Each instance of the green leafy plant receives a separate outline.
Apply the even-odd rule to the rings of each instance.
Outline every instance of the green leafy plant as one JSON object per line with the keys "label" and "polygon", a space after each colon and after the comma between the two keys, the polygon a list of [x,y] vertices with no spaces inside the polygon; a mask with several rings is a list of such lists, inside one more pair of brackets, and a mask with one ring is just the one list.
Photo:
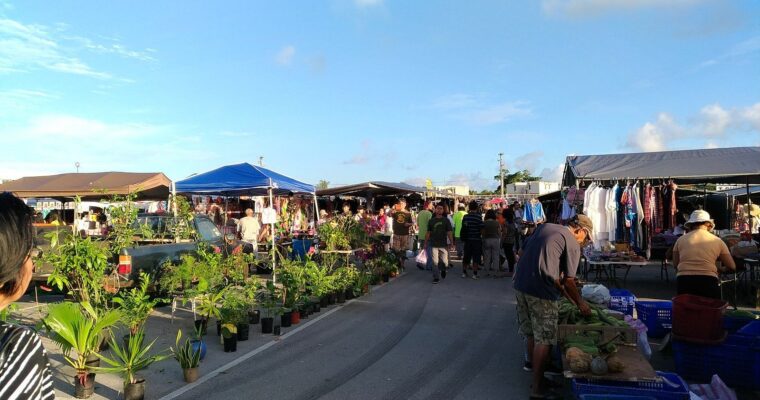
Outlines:
{"label": "green leafy plant", "polygon": [[[51,333],[50,338],[62,349],[64,358],[76,371],[78,378],[83,385],[86,381],[90,368],[87,364],[88,358],[98,350],[104,334],[120,320],[122,314],[116,310],[105,311],[99,314],[88,302],[76,303],[63,303],[51,304],[48,309],[48,314],[43,320],[44,325]],[[76,354],[76,358],[71,357],[72,350]]]}
{"label": "green leafy plant", "polygon": [[221,320],[222,316],[220,305],[223,301],[226,294],[226,289],[222,289],[215,293],[207,293],[200,296],[196,308],[199,314],[206,321],[210,320],[212,317]]}
{"label": "green leafy plant", "polygon": [[352,287],[355,283],[358,278],[359,273],[355,266],[349,266],[337,268],[337,269],[333,271],[333,286],[335,290],[341,291],[345,291]]}
{"label": "green leafy plant", "polygon": [[0,322],[8,322],[13,320],[12,315],[14,312],[18,310],[18,305],[16,304],[11,304],[1,310],[0,311]]}
{"label": "green leafy plant", "polygon": [[287,260],[277,269],[277,281],[282,284],[284,300],[284,307],[294,310],[301,301],[306,292],[307,278],[307,271],[304,265],[301,261],[295,261]]}
{"label": "green leafy plant", "polygon": [[271,281],[267,281],[265,287],[259,293],[259,300],[266,316],[272,317],[280,315],[284,312],[283,305],[283,290],[280,288]]}
{"label": "green leafy plant", "polygon": [[151,281],[151,275],[141,271],[139,276],[140,280],[139,285],[129,290],[114,297],[113,302],[118,305],[122,312],[125,323],[129,328],[132,336],[138,331],[155,307],[162,299],[151,299],[148,293],[148,287]]}
{"label": "green leafy plant", "polygon": [[124,249],[135,246],[135,237],[141,230],[137,221],[138,209],[135,205],[135,201],[137,197],[135,193],[131,193],[123,196],[119,195],[114,195],[108,200],[112,205],[108,210],[110,215],[111,225],[111,230],[109,234],[109,240],[111,244],[111,250],[112,254],[118,254]]}
{"label": "green leafy plant", "polygon": [[221,325],[222,331],[222,337],[227,339],[231,338],[235,335],[237,334],[237,326],[233,323],[226,323]]}
{"label": "green leafy plant", "polygon": [[367,271],[362,271],[358,273],[356,281],[355,281],[352,289],[355,296],[362,295],[367,287],[372,283],[373,277],[371,273]]}
{"label": "green leafy plant", "polygon": [[228,287],[221,301],[221,319],[224,323],[239,324],[247,323],[248,317],[248,311],[250,308],[250,303],[241,287]]}
{"label": "green leafy plant", "polygon": [[327,267],[318,265],[317,263],[312,260],[307,260],[304,266],[308,278],[307,289],[312,296],[321,297],[329,293],[333,290],[333,286],[334,278]]}
{"label": "green leafy plant", "polygon": [[89,237],[83,238],[78,235],[69,235],[63,236],[63,241],[59,242],[59,236],[56,232],[52,232],[47,236],[50,240],[50,249],[44,256],[44,260],[54,266],[53,271],[46,282],[69,294],[78,302],[87,302],[98,308],[106,308],[110,296],[105,289],[105,273],[108,267],[109,252],[104,243],[94,241]]}
{"label": "green leafy plant", "polygon": [[162,353],[150,355],[149,353],[156,340],[155,339],[147,345],[144,342],[144,329],[141,327],[133,334],[129,338],[126,344],[118,342],[111,334],[110,341],[110,346],[113,358],[106,357],[102,354],[97,354],[100,359],[108,365],[108,367],[97,367],[93,369],[97,371],[121,375],[124,379],[124,384],[133,383],[137,383],[136,373],[147,368],[154,363],[169,358],[168,354]]}
{"label": "green leafy plant", "polygon": [[185,196],[170,196],[170,202],[176,202],[176,213],[175,218],[171,219],[169,228],[176,239],[184,240],[191,239],[195,236],[196,233],[192,222],[193,220],[193,208]]}
{"label": "green leafy plant", "polygon": [[184,369],[197,368],[200,364],[201,349],[199,346],[197,349],[193,348],[192,342],[189,338],[182,342],[181,343],[182,335],[182,331],[178,330],[177,336],[175,340],[175,346],[170,348],[172,355],[178,362],[183,370]]}

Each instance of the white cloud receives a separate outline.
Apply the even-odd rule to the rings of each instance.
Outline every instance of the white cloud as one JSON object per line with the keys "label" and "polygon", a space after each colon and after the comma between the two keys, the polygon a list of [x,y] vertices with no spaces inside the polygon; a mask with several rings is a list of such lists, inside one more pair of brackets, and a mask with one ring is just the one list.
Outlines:
{"label": "white cloud", "polygon": [[542,8],[544,13],[553,16],[566,16],[575,18],[592,17],[607,13],[622,12],[626,12],[645,9],[664,8],[675,8],[692,6],[707,2],[709,0],[542,0]]}
{"label": "white cloud", "polygon": [[32,108],[41,103],[52,100],[57,99],[59,95],[40,90],[16,89],[0,91],[0,116],[13,115],[17,115]]}
{"label": "white cloud", "polygon": [[733,46],[725,53],[715,58],[704,61],[698,66],[703,68],[710,67],[734,59],[742,58],[755,53],[760,52],[760,36],[756,36],[745,40]]}
{"label": "white cloud", "polygon": [[443,96],[435,99],[429,107],[436,110],[440,110],[446,113],[451,117],[463,120],[476,125],[492,125],[507,122],[516,118],[531,116],[533,112],[529,102],[523,100],[496,103],[489,101],[485,95],[476,95],[459,93]]}
{"label": "white cloud", "polygon": [[342,164],[350,165],[355,164],[359,165],[368,163],[372,160],[371,153],[371,141],[368,139],[363,139],[360,144],[360,150],[348,160],[344,160]]}
{"label": "white cloud", "polygon": [[354,0],[354,3],[357,7],[362,8],[372,7],[379,6],[383,4],[383,0]]}
{"label": "white cloud", "polygon": [[683,140],[706,138],[708,145],[716,145],[721,142],[727,142],[739,135],[746,135],[747,132],[760,133],[760,102],[747,107],[727,109],[716,103],[703,107],[695,117],[688,119],[690,123],[683,125],[679,124],[672,115],[665,113],[659,113],[655,122],[647,122],[627,137],[626,147],[647,152],[665,150]]}
{"label": "white cloud", "polygon": [[560,164],[553,168],[544,168],[539,175],[544,181],[555,182],[561,182],[563,177],[565,164]]}
{"label": "white cloud", "polygon": [[[544,151],[534,151],[522,155],[515,158],[514,163],[517,170],[528,170],[531,174],[536,171],[544,155]],[[516,172],[515,170],[510,172]]]}
{"label": "white cloud", "polygon": [[511,120],[517,117],[523,117],[532,115],[532,110],[527,102],[519,101],[511,102],[494,105],[483,109],[471,112],[468,116],[468,119],[472,122],[479,125],[487,125],[501,123]]}
{"label": "white cloud", "polygon": [[732,124],[733,120],[731,113],[723,108],[718,103],[701,108],[700,115],[702,120],[701,124],[701,128],[704,134],[708,136],[723,136],[726,132],[727,128]]}
{"label": "white cloud", "polygon": [[287,66],[291,64],[296,53],[296,48],[291,45],[287,45],[280,50],[275,56],[275,60],[278,64],[283,66]]}
{"label": "white cloud", "polygon": [[81,59],[82,50],[88,52],[114,54],[124,57],[145,61],[151,61],[156,59],[146,53],[129,49],[118,43],[107,45],[103,45],[87,38],[66,34],[68,26],[61,24],[52,27],[38,24],[27,24],[7,18],[0,18],[0,73],[27,72],[41,69],[101,79],[112,79],[112,75],[106,72],[97,70]]}

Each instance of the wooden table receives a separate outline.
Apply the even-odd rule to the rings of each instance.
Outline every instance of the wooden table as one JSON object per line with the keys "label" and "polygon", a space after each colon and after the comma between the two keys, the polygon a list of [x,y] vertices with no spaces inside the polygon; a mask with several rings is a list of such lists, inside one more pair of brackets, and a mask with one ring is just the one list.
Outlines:
{"label": "wooden table", "polygon": [[[623,285],[625,286],[628,274],[629,274],[631,267],[636,266],[642,267],[648,265],[649,261],[593,261],[587,260],[584,277],[587,281],[588,279],[589,272],[594,271],[595,275],[595,282],[599,283],[604,281],[605,282],[620,287],[618,283],[616,271],[618,269],[625,269],[625,274],[623,280]],[[605,275],[606,279],[602,280],[602,275]]]}
{"label": "wooden table", "polygon": [[571,371],[563,353],[562,358],[564,372],[564,376],[569,379],[577,378],[598,380],[619,381],[635,382],[642,381],[660,381],[661,379],[656,373],[654,369],[651,365],[635,346],[625,346],[619,345],[615,355],[624,363],[625,368],[622,372],[616,373],[610,373],[603,375],[594,375],[590,372],[580,373],[575,373]]}

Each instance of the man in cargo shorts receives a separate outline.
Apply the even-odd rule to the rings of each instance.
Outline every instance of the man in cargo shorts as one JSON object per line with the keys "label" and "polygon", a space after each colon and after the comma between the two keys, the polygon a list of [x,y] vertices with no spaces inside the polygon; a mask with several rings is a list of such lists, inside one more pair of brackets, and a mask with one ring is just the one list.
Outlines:
{"label": "man in cargo shorts", "polygon": [[392,248],[396,254],[399,264],[399,271],[403,271],[406,258],[406,252],[410,249],[409,242],[409,237],[410,229],[413,223],[412,216],[410,212],[406,210],[406,200],[402,198],[396,205],[396,209],[392,214],[393,222],[392,227],[393,231]]}
{"label": "man in cargo shorts", "polygon": [[527,338],[527,350],[530,363],[526,362],[525,369],[533,371],[531,399],[544,399],[561,398],[545,391],[543,376],[550,358],[551,348],[557,342],[558,302],[563,293],[576,304],[584,315],[590,315],[591,310],[579,293],[574,280],[580,260],[581,247],[590,240],[593,227],[591,220],[583,214],[579,214],[566,226],[551,224],[540,224],[526,240],[521,250],[514,281],[519,329],[520,334]]}

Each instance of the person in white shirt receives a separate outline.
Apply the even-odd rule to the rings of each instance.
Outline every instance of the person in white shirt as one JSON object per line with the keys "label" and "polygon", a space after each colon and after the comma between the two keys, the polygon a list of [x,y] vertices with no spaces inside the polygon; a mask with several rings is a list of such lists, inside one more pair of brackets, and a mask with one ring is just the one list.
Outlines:
{"label": "person in white shirt", "polygon": [[252,246],[254,254],[256,253],[258,248],[257,241],[261,230],[261,226],[252,209],[248,207],[245,211],[246,216],[239,220],[237,227],[238,232],[242,241]]}

